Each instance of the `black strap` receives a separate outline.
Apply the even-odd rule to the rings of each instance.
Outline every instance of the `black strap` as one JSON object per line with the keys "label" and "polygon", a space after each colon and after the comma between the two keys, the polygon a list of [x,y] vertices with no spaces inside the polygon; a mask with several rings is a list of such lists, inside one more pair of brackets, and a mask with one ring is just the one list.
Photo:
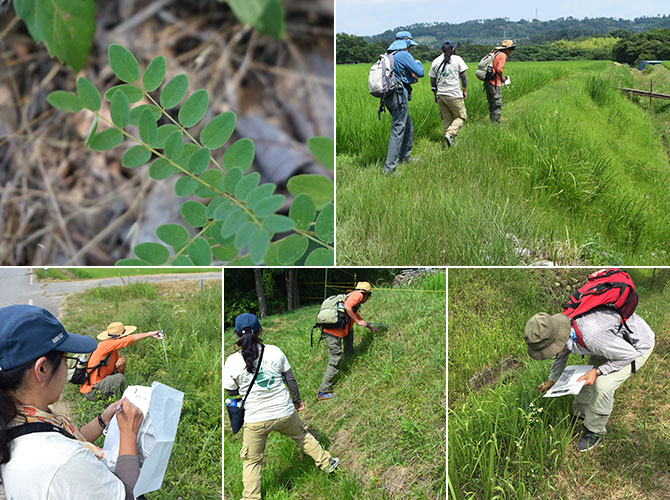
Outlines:
{"label": "black strap", "polygon": [[255,382],[259,372],[263,356],[264,350],[264,344],[261,344],[261,352],[259,360],[255,372],[248,390],[247,393],[244,398],[241,406],[243,408],[249,395],[249,394],[252,389],[253,385]]}
{"label": "black strap", "polygon": [[12,427],[5,432],[9,440],[12,440],[16,438],[27,434],[39,432],[57,432],[71,439],[77,439],[67,431],[54,425],[44,422],[34,422],[30,423],[27,423]]}

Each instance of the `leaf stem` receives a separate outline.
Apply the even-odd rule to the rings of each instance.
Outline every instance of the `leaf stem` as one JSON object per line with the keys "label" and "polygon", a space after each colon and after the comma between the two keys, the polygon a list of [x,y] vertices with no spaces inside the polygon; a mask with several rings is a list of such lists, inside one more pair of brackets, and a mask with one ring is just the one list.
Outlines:
{"label": "leaf stem", "polygon": [[207,223],[198,234],[193,237],[192,239],[188,239],[186,244],[172,257],[168,260],[168,264],[172,264],[177,257],[183,254],[186,250],[195,240],[201,236],[214,225],[217,221],[211,220],[207,222]]}

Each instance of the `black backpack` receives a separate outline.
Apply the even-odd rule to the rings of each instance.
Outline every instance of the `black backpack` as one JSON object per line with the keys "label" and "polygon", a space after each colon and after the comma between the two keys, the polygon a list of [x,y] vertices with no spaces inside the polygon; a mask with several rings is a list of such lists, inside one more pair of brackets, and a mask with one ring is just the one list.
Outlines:
{"label": "black backpack", "polygon": [[88,361],[83,361],[80,359],[69,381],[77,386],[90,381],[90,377],[95,370],[98,370],[98,376],[100,375],[100,371],[103,366],[107,366],[111,356],[111,352],[105,357],[99,363],[91,367],[88,366]]}

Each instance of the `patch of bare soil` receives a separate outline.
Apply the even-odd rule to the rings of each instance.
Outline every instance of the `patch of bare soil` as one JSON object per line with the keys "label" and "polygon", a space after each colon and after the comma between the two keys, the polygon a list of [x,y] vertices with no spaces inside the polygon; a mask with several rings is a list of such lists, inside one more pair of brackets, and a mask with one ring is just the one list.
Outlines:
{"label": "patch of bare soil", "polygon": [[[156,239],[154,229],[161,224],[182,222],[179,212],[181,201],[174,193],[175,178],[158,182],[149,178],[147,166],[129,170],[121,166],[121,157],[130,146],[129,142],[106,152],[92,152],[83,145],[94,116],[88,111],[72,114],[56,111],[45,100],[51,90],[75,90],[76,76],[87,76],[101,91],[119,83],[107,63],[107,48],[110,43],[121,43],[136,55],[142,67],[159,54],[168,58],[166,81],[183,72],[189,79],[189,93],[204,87],[210,94],[209,114],[190,132],[197,138],[203,126],[221,112],[232,110],[238,114],[237,129],[229,144],[244,136],[254,140],[256,155],[252,169],[260,173],[263,182],[273,182],[286,195],[285,182],[296,173],[311,173],[333,177],[331,172],[318,165],[306,146],[306,140],[314,135],[333,137],[333,14],[334,0],[286,0],[287,39],[281,41],[259,35],[253,30],[238,23],[225,3],[208,0],[160,0],[123,0],[97,3],[96,30],[86,67],[78,75],[55,59],[50,58],[44,45],[34,43],[22,21],[14,23],[13,7],[0,14],[0,33],[10,27],[0,40],[0,265],[108,265],[131,254],[132,245]],[[109,103],[103,98],[102,114],[109,114]],[[221,159],[222,151],[215,151],[214,156]],[[164,116],[158,125],[169,123]],[[288,211],[288,202],[280,211]]]}

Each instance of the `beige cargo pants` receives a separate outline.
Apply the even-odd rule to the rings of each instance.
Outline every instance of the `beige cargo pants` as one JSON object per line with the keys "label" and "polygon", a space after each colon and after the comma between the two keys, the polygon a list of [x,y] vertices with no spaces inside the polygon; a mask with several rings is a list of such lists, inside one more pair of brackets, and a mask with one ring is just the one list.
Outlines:
{"label": "beige cargo pants", "polygon": [[240,456],[243,461],[243,500],[261,500],[261,492],[262,466],[267,437],[271,431],[276,431],[294,440],[306,454],[313,458],[317,466],[322,470],[326,471],[329,467],[331,456],[306,429],[306,425],[296,412],[289,416],[257,423],[245,423],[243,429],[243,444]]}
{"label": "beige cargo pants", "polygon": [[[615,390],[631,376],[631,366],[627,365],[624,369],[605,375],[598,376],[594,385],[585,386],[573,400],[573,413],[584,417],[584,427],[594,433],[602,435],[606,433],[605,427],[613,408]],[[636,358],[635,363],[637,372],[645,363],[652,352],[651,350],[645,354]],[[605,358],[597,356],[591,356],[588,363],[596,367],[607,362]]]}
{"label": "beige cargo pants", "polygon": [[462,98],[443,95],[438,95],[437,98],[443,124],[443,134],[446,138],[447,134],[455,138],[459,131],[467,119],[467,115],[463,97]]}

